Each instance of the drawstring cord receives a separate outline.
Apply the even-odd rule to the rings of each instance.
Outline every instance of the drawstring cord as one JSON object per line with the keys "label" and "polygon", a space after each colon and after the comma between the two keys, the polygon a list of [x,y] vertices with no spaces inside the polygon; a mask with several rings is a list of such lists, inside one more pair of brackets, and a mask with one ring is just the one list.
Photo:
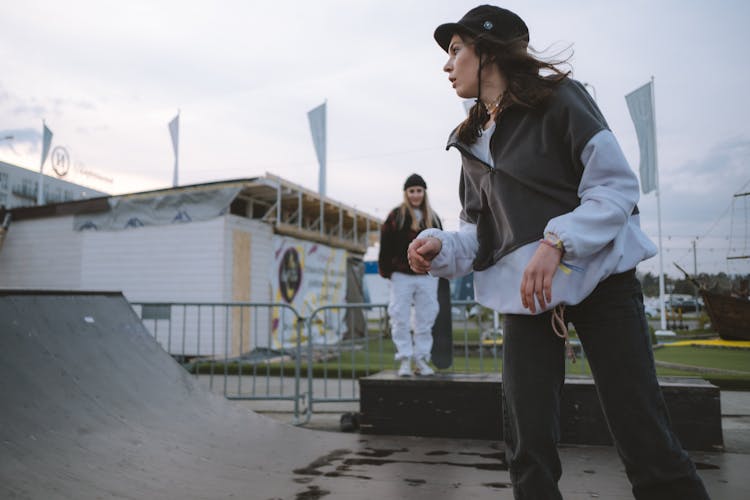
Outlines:
{"label": "drawstring cord", "polygon": [[567,324],[564,319],[565,304],[558,304],[553,310],[551,316],[551,323],[554,333],[565,341],[566,355],[574,365],[576,362],[576,355],[575,351],[571,345],[569,339],[569,334]]}

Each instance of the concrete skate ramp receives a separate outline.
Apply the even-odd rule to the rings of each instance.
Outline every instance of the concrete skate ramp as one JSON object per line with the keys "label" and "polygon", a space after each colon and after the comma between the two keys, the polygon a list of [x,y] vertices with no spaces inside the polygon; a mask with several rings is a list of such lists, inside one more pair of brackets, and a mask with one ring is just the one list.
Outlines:
{"label": "concrete skate ramp", "polygon": [[222,398],[204,390],[158,346],[120,293],[16,292],[0,291],[0,498],[52,499],[125,498],[129,499],[304,498],[306,478],[293,472],[329,455],[340,447],[356,447],[356,436],[311,431],[286,425],[235,407]]}
{"label": "concrete skate ramp", "polygon": [[[17,292],[0,290],[0,499],[73,500],[144,499],[356,500],[387,499],[433,500],[513,498],[501,445],[492,441],[362,435],[310,431],[274,421],[248,411],[205,390],[157,345],[120,293]],[[631,498],[630,488],[613,447],[563,447],[560,454],[566,471],[560,486],[564,498]],[[748,498],[744,475],[750,466],[749,455],[701,453],[702,471],[712,497],[730,500]]]}

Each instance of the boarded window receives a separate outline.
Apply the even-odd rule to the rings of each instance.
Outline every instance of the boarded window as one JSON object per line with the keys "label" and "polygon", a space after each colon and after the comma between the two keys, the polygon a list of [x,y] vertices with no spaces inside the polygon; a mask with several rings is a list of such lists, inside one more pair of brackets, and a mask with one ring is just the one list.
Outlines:
{"label": "boarded window", "polygon": [[153,305],[143,305],[142,308],[141,318],[151,320],[171,320],[171,307],[168,305]]}

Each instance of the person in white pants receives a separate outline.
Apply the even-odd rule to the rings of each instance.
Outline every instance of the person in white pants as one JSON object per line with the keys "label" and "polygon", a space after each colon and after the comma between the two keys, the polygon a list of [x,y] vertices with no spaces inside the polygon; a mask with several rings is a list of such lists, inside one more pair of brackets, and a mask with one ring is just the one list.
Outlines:
{"label": "person in white pants", "polygon": [[[411,275],[394,271],[391,277],[390,298],[388,310],[391,322],[392,338],[397,350],[396,359],[401,361],[399,376],[407,376],[412,374],[410,363],[413,359],[420,375],[432,375],[434,372],[427,362],[430,358],[433,341],[432,334],[432,327],[439,311],[437,297],[438,279],[428,275]],[[410,331],[413,326],[413,340]]]}
{"label": "person in white pants", "polygon": [[397,374],[401,376],[412,376],[412,360],[416,367],[416,372],[421,375],[431,375],[435,373],[428,363],[431,355],[432,341],[432,327],[439,310],[437,297],[438,279],[423,273],[416,273],[411,270],[407,258],[407,249],[412,240],[425,228],[442,228],[439,218],[432,210],[427,199],[426,184],[423,178],[417,174],[410,175],[404,184],[404,198],[402,203],[391,211],[381,229],[381,236],[379,258],[379,273],[384,277],[390,279],[390,300],[388,310],[390,318],[392,338],[396,349],[395,359],[401,363]]}

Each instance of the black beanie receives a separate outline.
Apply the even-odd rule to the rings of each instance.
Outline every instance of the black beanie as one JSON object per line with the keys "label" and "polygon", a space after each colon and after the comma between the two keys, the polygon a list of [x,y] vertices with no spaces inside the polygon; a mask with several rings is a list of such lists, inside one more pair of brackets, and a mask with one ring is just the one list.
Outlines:
{"label": "black beanie", "polygon": [[427,189],[427,186],[423,178],[419,175],[415,173],[409,176],[405,181],[403,189],[406,190],[410,187],[416,186],[420,186],[425,189]]}

